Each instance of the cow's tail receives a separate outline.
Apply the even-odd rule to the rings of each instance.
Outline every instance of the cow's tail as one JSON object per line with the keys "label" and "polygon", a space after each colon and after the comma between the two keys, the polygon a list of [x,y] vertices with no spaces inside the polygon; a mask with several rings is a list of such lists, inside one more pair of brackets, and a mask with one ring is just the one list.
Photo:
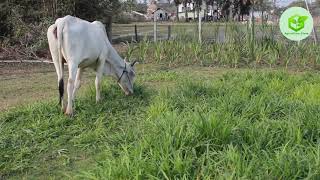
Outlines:
{"label": "cow's tail", "polygon": [[63,103],[62,103],[64,92],[64,88],[63,73],[64,69],[63,68],[64,66],[62,54],[62,47],[63,35],[64,21],[61,21],[61,23],[57,24],[57,38],[58,56],[59,68],[58,73],[59,81],[58,85],[59,89],[59,95],[60,95],[59,99],[59,103],[62,107],[63,109]]}

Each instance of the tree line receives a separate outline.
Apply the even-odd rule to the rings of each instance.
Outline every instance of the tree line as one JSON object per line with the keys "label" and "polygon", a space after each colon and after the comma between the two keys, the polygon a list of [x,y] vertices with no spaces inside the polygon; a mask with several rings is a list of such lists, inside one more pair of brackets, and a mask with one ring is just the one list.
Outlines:
{"label": "tree line", "polygon": [[121,2],[118,0],[5,0],[4,2],[0,2],[0,38],[6,37],[19,36],[19,31],[23,31],[25,25],[32,24],[40,24],[45,22],[50,23],[54,23],[55,19],[67,15],[72,15],[89,21],[100,20],[105,24],[109,34],[111,33],[111,28],[112,20],[123,7]]}

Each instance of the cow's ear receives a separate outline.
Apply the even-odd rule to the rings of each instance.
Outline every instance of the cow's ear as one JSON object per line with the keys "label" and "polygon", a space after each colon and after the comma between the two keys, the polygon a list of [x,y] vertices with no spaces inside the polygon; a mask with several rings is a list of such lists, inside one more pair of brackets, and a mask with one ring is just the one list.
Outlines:
{"label": "cow's ear", "polygon": [[130,64],[132,67],[137,63],[137,62],[138,61],[135,61]]}

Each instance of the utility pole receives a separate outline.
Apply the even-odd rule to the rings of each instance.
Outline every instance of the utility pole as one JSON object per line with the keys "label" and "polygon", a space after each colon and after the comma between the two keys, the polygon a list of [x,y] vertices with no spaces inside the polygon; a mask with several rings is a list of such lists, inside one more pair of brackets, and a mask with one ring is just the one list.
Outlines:
{"label": "utility pole", "polygon": [[[313,32],[313,34],[314,40],[317,45],[318,39],[317,34],[316,33],[314,25],[312,30]],[[311,14],[310,10],[309,9],[308,2],[309,1],[305,0],[305,3],[306,7],[310,14]]]}
{"label": "utility pole", "polygon": [[153,15],[154,23],[154,42],[158,41],[157,40],[157,25],[156,18],[157,20],[156,12],[157,10],[153,12],[154,17]]}
{"label": "utility pole", "polygon": [[[198,35],[199,41],[200,45],[202,43],[201,30],[202,32],[201,25],[201,17],[199,12],[198,15],[199,20],[198,29],[198,33],[199,37]],[[199,11],[200,11],[200,10],[199,9]]]}

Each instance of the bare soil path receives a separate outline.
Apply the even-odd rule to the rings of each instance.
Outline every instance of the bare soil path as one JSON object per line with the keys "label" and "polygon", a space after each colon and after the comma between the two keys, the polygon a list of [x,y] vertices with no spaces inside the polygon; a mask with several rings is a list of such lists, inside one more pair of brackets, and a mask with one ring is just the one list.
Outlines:
{"label": "bare soil path", "polygon": [[[0,63],[0,111],[8,110],[8,108],[31,103],[39,100],[46,99],[58,98],[57,84],[56,73],[53,64],[41,63]],[[86,85],[89,80],[93,81],[94,79],[87,75],[85,75],[83,79],[83,84]],[[87,74],[94,75],[89,69]],[[63,74],[67,75],[67,72]]]}

